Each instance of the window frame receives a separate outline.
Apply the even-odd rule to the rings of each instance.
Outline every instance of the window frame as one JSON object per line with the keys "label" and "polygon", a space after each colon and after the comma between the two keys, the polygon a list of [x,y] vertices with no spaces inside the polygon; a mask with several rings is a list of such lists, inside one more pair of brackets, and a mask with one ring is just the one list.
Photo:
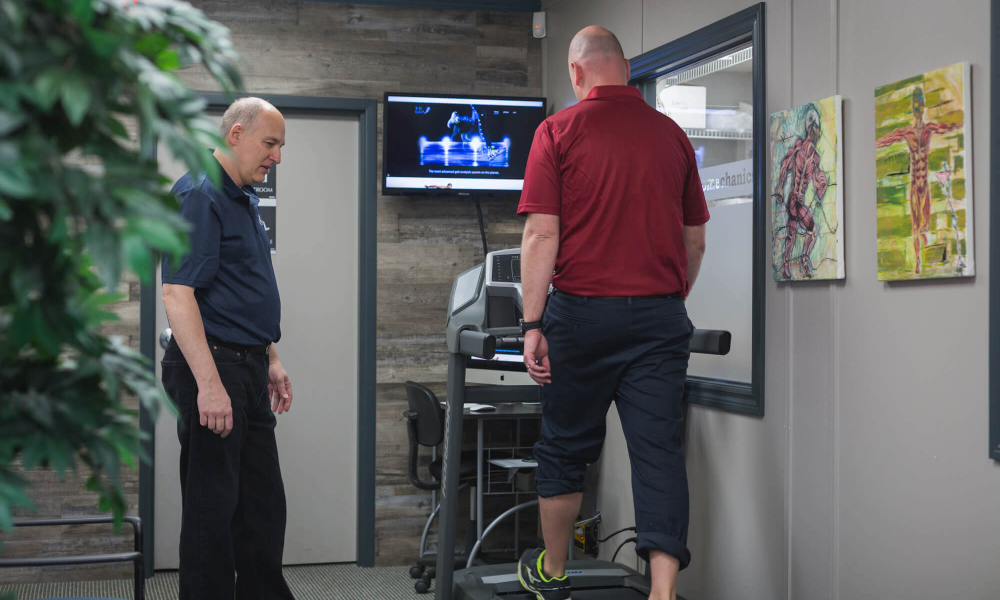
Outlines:
{"label": "window frame", "polygon": [[752,350],[750,383],[695,376],[687,377],[686,398],[688,402],[733,412],[764,416],[765,338],[765,288],[770,272],[770,263],[767,255],[769,223],[767,219],[767,134],[765,51],[765,3],[759,3],[697,31],[630,59],[631,77],[629,84],[637,87],[651,106],[655,106],[655,81],[663,75],[689,67],[708,58],[750,43],[753,50],[753,162],[754,190],[753,209]]}

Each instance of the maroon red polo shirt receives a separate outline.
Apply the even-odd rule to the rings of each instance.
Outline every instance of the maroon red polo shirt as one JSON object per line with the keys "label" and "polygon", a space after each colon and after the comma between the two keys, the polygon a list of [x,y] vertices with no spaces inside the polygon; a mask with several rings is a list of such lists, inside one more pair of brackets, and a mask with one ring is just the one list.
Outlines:
{"label": "maroon red polo shirt", "polygon": [[710,219],[692,146],[682,129],[671,119],[647,104],[638,90],[628,86],[595,86],[585,100],[546,119],[536,131],[529,156],[517,214],[540,213],[560,216],[560,237],[553,286],[566,293],[588,296],[642,296],[687,293],[687,260],[682,227],[702,225]]}

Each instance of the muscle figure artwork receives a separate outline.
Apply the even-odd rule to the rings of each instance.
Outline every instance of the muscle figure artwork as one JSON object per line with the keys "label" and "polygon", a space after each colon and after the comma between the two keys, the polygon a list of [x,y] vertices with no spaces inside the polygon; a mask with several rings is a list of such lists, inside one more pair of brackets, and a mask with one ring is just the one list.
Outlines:
{"label": "muscle figure artwork", "polygon": [[[876,164],[879,246],[879,278],[885,280],[972,275],[971,185],[966,185],[971,176],[971,164],[968,113],[967,66],[961,63],[878,88],[876,92]],[[940,166],[933,177],[931,169]]]}
{"label": "muscle figure artwork", "polygon": [[840,171],[840,98],[834,97],[779,112],[771,115],[772,186],[771,197],[774,201],[773,260],[774,280],[779,281],[810,279],[834,279],[843,277],[843,253],[839,223],[842,210],[841,188],[837,185]]}

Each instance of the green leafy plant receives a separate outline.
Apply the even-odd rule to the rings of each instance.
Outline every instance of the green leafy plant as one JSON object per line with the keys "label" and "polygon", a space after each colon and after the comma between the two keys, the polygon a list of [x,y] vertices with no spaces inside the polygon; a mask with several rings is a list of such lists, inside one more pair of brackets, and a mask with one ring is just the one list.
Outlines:
{"label": "green leafy plant", "polygon": [[[156,0],[0,0],[0,371],[0,528],[11,529],[13,506],[31,507],[30,490],[16,467],[52,466],[60,476],[85,464],[88,489],[98,493],[100,510],[112,510],[119,524],[126,509],[120,470],[123,463],[134,468],[141,451],[136,411],[125,408],[123,393],[133,393],[154,416],[162,406],[172,406],[142,355],[100,333],[101,325],[116,318],[106,305],[119,299],[115,292],[123,269],[131,269],[148,285],[160,253],[180,257],[188,248],[186,225],[153,157],[159,139],[191,169],[206,171],[218,183],[218,165],[205,149],[221,143],[215,126],[204,115],[205,102],[170,72],[191,65],[203,65],[230,94],[242,88],[229,31],[186,3]],[[127,124],[138,125],[138,143],[129,136]]]}

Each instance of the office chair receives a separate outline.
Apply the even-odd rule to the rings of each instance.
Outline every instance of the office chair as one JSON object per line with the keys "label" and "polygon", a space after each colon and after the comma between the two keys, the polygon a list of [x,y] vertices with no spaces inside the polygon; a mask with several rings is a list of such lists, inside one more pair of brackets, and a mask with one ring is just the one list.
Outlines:
{"label": "office chair", "polygon": [[[134,516],[125,516],[123,520],[132,525],[134,536],[134,548],[132,552],[99,555],[35,558],[0,559],[0,568],[4,568],[60,566],[130,562],[134,564],[134,600],[144,600],[144,583],[143,535],[140,517]],[[94,517],[27,520],[13,522],[15,527],[60,526],[75,525],[108,524],[114,523],[112,517]],[[115,600],[96,598],[71,598],[63,600]]]}
{"label": "office chair", "polygon": [[[408,380],[405,384],[409,409],[404,414],[407,424],[409,442],[408,471],[409,480],[416,488],[426,491],[438,491],[441,485],[443,458],[437,456],[437,447],[443,442],[445,414],[435,394],[425,386]],[[425,550],[429,530],[440,509],[438,502],[427,520],[422,534],[417,563],[410,570],[411,578],[420,580],[415,583],[415,590],[419,593],[426,593],[430,588],[430,582],[435,576],[436,553]],[[460,476],[461,484],[459,489],[470,487],[470,483],[474,483],[477,473],[477,456],[475,452],[463,452],[461,456]],[[455,554],[456,568],[463,568],[469,551],[476,541],[475,510],[471,510],[471,521],[466,530],[466,550]],[[434,450],[433,459],[428,468],[432,481],[428,482],[422,480],[418,471],[419,446],[430,447]]]}

